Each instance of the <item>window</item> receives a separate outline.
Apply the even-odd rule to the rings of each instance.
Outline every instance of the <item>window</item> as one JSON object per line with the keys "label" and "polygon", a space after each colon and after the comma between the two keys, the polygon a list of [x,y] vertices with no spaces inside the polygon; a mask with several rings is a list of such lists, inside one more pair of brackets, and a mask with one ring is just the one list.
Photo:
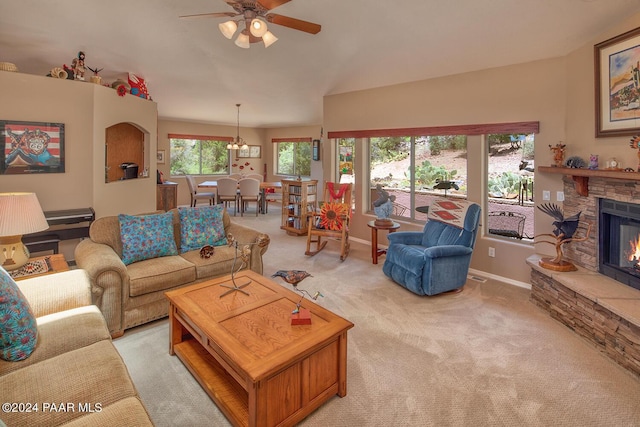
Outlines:
{"label": "window", "polygon": [[355,138],[342,138],[338,140],[337,148],[338,158],[338,181],[341,183],[355,183],[354,165],[355,147]]}
{"label": "window", "polygon": [[412,219],[427,220],[427,208],[436,197],[466,198],[467,178],[467,162],[466,135],[453,135],[441,136],[433,135],[431,136],[414,136],[374,137],[369,139],[370,153],[370,203],[376,199],[376,185],[380,184],[390,195],[395,196],[393,215]]}
{"label": "window", "polygon": [[530,240],[534,235],[534,201],[533,196],[534,174],[534,134],[490,134],[486,136],[488,151],[487,200],[488,224],[487,231],[489,235],[521,240],[525,239]]}
{"label": "window", "polygon": [[170,145],[170,175],[200,175],[229,174],[230,168],[230,158],[229,151],[226,147],[231,138],[225,137],[181,135],[169,135]]}
{"label": "window", "polygon": [[285,140],[273,140],[276,144],[276,175],[302,176],[307,177],[311,175],[311,155],[312,149],[311,138],[296,138]]}
{"label": "window", "polygon": [[[377,199],[376,185],[380,184],[391,194],[396,196],[393,216],[423,221],[427,219],[426,211],[434,197],[467,198],[467,189],[471,188],[473,200],[483,205],[483,217],[489,219],[489,227],[485,227],[486,233],[499,238],[523,240],[533,236],[533,165],[533,152],[534,134],[539,133],[539,121],[526,122],[471,124],[395,129],[329,131],[327,135],[331,139],[350,138],[363,141],[365,148],[369,148],[369,210],[372,211],[372,202]],[[474,162],[470,177],[467,167],[467,153],[477,156],[487,152],[487,176],[483,175],[485,169]],[[477,136],[478,144],[467,147],[468,136]],[[512,155],[505,163],[503,154]],[[519,227],[523,215],[522,232]]]}

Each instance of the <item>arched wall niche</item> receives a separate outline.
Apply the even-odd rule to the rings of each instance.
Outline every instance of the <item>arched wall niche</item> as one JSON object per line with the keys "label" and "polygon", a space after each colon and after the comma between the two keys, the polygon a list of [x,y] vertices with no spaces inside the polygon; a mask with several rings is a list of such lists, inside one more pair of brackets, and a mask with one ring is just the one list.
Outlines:
{"label": "arched wall niche", "polygon": [[[149,163],[149,132],[137,125],[132,123],[122,122],[105,128],[105,181],[106,183],[128,179],[148,177]],[[137,172],[135,167],[123,168],[124,164],[132,164],[137,165]]]}

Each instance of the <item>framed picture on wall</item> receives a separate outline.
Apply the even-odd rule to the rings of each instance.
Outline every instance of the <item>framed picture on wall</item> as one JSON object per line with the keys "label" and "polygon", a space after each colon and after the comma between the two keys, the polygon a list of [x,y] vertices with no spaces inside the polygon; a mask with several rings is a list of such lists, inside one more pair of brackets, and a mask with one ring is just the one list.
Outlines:
{"label": "framed picture on wall", "polygon": [[315,162],[316,161],[320,160],[320,140],[318,139],[314,139],[312,143],[312,158]]}
{"label": "framed picture on wall", "polygon": [[64,123],[32,122],[1,120],[0,125],[0,174],[7,174],[65,173],[64,139]]}
{"label": "framed picture on wall", "polygon": [[254,145],[250,145],[243,149],[243,148],[238,149],[238,158],[260,158],[261,156],[261,146]]}
{"label": "framed picture on wall", "polygon": [[260,158],[261,156],[261,146],[250,146],[249,149],[250,149],[249,153],[249,157],[252,158]]}
{"label": "framed picture on wall", "polygon": [[640,130],[640,27],[595,45],[594,50],[596,98],[596,137],[624,136],[637,134]]}
{"label": "framed picture on wall", "polygon": [[165,164],[165,150],[157,150],[157,163],[160,164]]}

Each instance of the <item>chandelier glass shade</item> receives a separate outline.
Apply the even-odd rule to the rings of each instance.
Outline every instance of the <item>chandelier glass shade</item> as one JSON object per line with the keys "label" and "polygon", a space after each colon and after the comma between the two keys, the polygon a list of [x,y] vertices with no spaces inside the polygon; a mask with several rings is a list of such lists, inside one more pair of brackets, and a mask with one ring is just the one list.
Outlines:
{"label": "chandelier glass shade", "polygon": [[279,39],[273,35],[274,34],[269,31],[267,31],[262,37],[263,42],[265,46],[265,48],[269,47],[269,46],[274,43]]}
{"label": "chandelier glass shade", "polygon": [[266,22],[260,19],[256,18],[254,18],[251,22],[250,31],[253,36],[258,37],[262,37],[268,30]]}
{"label": "chandelier glass shade", "polygon": [[231,39],[237,30],[238,26],[237,22],[232,20],[230,20],[223,23],[219,24],[219,28],[221,32],[227,39]]}

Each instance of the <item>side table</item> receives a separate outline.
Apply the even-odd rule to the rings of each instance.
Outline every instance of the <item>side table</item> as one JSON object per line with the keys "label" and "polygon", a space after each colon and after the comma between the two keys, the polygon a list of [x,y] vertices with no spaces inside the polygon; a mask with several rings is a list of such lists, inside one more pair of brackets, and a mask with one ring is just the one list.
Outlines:
{"label": "side table", "polygon": [[390,225],[376,225],[374,221],[370,221],[366,224],[371,228],[372,252],[372,260],[373,264],[378,264],[378,256],[386,254],[387,250],[385,249],[378,249],[378,230],[386,230],[390,233],[397,231],[400,227],[399,223],[394,222]]}
{"label": "side table", "polygon": [[30,258],[26,265],[16,270],[9,272],[10,274],[16,281],[29,278],[46,275],[69,270],[69,267],[65,259],[63,253]]}

